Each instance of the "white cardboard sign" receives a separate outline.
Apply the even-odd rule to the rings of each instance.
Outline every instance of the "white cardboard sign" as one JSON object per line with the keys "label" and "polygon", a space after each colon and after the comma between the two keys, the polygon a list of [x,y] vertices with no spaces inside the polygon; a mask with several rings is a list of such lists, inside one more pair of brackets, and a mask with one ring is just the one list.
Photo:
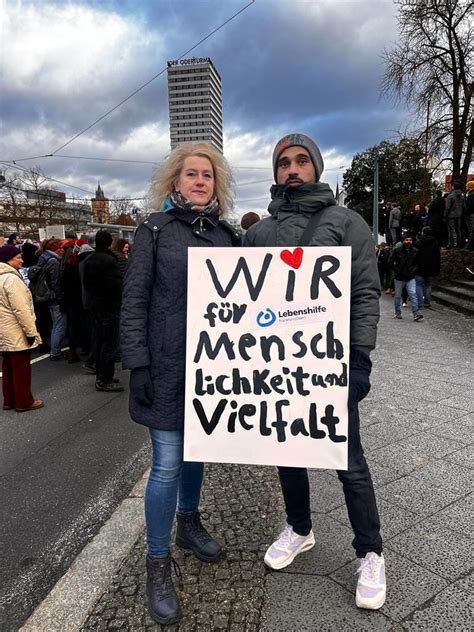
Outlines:
{"label": "white cardboard sign", "polygon": [[189,248],[184,459],[190,461],[255,464],[337,469],[347,469],[350,300],[351,247],[273,248]]}

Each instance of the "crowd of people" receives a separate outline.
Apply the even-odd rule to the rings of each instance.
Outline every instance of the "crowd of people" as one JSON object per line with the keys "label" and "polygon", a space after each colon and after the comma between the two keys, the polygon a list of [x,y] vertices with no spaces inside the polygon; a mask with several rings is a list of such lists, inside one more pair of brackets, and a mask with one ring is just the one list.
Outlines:
{"label": "crowd of people", "polygon": [[423,228],[430,227],[433,236],[441,247],[452,248],[465,248],[474,251],[474,180],[469,180],[466,185],[466,190],[463,194],[463,184],[455,182],[451,193],[444,193],[440,190],[436,191],[434,199],[427,205],[419,203],[406,212],[402,212],[399,204],[395,202],[387,202],[384,212],[384,232],[387,245],[392,246],[401,241],[402,232],[408,231],[415,241],[421,233]]}
{"label": "crowd of people", "polygon": [[[2,331],[4,409],[32,410],[44,404],[31,395],[30,351],[40,345],[53,362],[80,362],[82,353],[85,368],[95,373],[97,391],[120,392],[123,388],[114,375],[114,362],[121,356],[123,367],[130,370],[129,409],[132,420],[149,428],[152,451],[152,465],[145,496],[147,597],[151,616],[160,624],[177,623],[181,617],[180,601],[172,579],[172,524],[177,517],[175,543],[206,562],[219,562],[223,549],[202,524],[199,507],[204,471],[203,463],[183,461],[188,247],[352,246],[348,412],[348,467],[336,472],[344,492],[349,519],[354,532],[353,546],[359,559],[356,605],[361,608],[379,609],[386,598],[385,562],[374,488],[361,443],[358,404],[370,392],[371,352],[375,346],[381,288],[394,296],[395,318],[402,318],[402,304],[410,300],[414,321],[423,320],[422,309],[430,308],[433,277],[439,272],[440,249],[446,224],[447,247],[472,246],[474,182],[468,183],[469,195],[464,197],[458,186],[445,200],[440,193],[428,208],[420,204],[405,216],[397,204],[390,204],[386,213],[387,242],[375,250],[370,230],[359,214],[338,205],[329,186],[320,181],[325,164],[317,144],[305,134],[288,134],[275,145],[272,162],[274,177],[268,216],[262,219],[254,212],[242,217],[242,234],[224,220],[232,202],[232,176],[225,158],[208,143],[184,143],[173,150],[153,179],[152,188],[155,210],[136,230],[133,248],[124,240],[114,241],[106,229],[96,232],[94,248],[86,239],[46,240],[40,245],[23,243],[19,234],[11,235],[6,245],[0,246],[0,311]],[[312,529],[309,477],[306,468],[278,467],[286,514],[286,526],[263,556],[266,566],[282,570],[316,543]],[[463,217],[470,232],[462,237]],[[62,351],[65,337],[69,346],[66,357]]]}
{"label": "crowd of people", "polygon": [[127,268],[129,245],[127,240],[119,239],[114,242],[110,232],[99,230],[95,237],[95,249],[85,238],[47,239],[41,243],[23,242],[20,233],[11,233],[7,243],[0,246],[0,315],[2,319],[0,338],[0,349],[3,353],[3,380],[4,410],[13,409],[19,412],[36,409],[45,405],[42,400],[34,399],[31,393],[31,352],[35,349],[49,355],[50,361],[76,363],[83,361],[83,368],[96,375],[95,387],[98,391],[119,392],[125,389],[114,377],[114,362],[120,359],[119,342],[119,319],[123,278]]}

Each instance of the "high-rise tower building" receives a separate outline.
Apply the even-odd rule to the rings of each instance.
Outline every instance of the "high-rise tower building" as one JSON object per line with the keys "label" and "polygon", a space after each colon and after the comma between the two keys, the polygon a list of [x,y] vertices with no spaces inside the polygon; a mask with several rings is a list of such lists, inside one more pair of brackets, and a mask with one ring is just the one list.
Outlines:
{"label": "high-rise tower building", "polygon": [[181,143],[188,141],[207,141],[214,145],[219,151],[223,153],[222,95],[221,79],[210,58],[192,58],[168,62],[168,85],[171,150]]}

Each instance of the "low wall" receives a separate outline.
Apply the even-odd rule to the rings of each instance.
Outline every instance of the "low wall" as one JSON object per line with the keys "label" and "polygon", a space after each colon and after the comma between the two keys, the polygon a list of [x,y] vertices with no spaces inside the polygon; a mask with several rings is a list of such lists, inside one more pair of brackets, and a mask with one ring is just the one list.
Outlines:
{"label": "low wall", "polygon": [[437,278],[437,282],[441,283],[458,278],[469,278],[474,280],[474,276],[470,275],[466,270],[468,266],[474,273],[474,251],[470,251],[461,249],[443,249],[441,252],[441,270],[440,274]]}

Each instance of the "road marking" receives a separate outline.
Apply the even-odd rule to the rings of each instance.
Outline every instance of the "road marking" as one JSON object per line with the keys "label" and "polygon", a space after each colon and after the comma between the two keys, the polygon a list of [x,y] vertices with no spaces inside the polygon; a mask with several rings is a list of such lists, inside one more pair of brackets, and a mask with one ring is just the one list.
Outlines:
{"label": "road marking", "polygon": [[[33,364],[38,362],[47,358],[49,358],[49,353],[38,357],[38,358],[33,359],[30,364]],[[63,352],[69,350],[69,347],[65,347],[60,350]],[[0,370],[0,378],[1,378],[3,374]]]}
{"label": "road marking", "polygon": [[33,364],[49,357],[49,354],[45,354],[45,355],[40,356],[31,361],[31,364]]}

